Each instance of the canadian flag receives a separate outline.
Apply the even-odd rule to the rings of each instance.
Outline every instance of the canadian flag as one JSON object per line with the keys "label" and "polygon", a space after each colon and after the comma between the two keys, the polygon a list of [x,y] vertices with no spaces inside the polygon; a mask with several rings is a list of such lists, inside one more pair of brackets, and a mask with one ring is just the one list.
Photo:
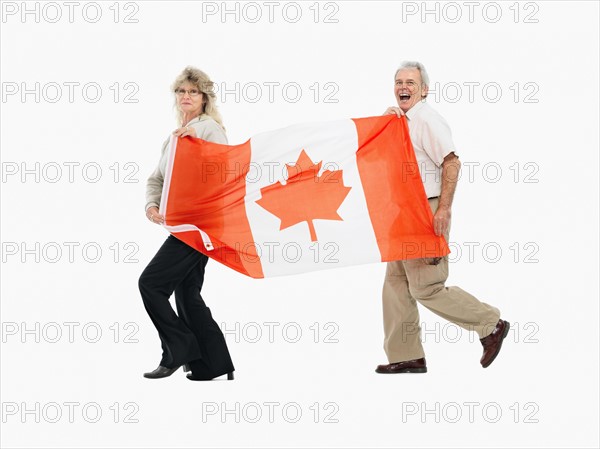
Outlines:
{"label": "canadian flag", "polygon": [[406,119],[388,115],[386,116],[301,124],[257,135],[241,145],[227,146],[189,137],[172,139],[159,212],[165,216],[165,228],[179,239],[210,257],[248,276],[260,278],[368,263],[427,257],[440,257],[450,253],[445,239],[434,234],[432,217],[410,140]]}

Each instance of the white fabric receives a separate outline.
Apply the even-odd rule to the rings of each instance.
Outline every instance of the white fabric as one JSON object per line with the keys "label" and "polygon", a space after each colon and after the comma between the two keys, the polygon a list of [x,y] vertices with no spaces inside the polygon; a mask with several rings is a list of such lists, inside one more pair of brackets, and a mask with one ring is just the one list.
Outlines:
{"label": "white fabric", "polygon": [[[295,272],[311,271],[381,261],[381,256],[367,209],[367,205],[356,162],[358,143],[357,128],[352,120],[340,120],[332,122],[300,124],[258,135],[251,139],[252,157],[252,168],[246,176],[246,211],[258,250],[262,254],[261,263],[265,277],[288,274],[290,263],[297,264]],[[279,181],[285,182],[287,175],[286,164],[294,165],[303,149],[315,164],[322,162],[321,171],[340,169],[343,165],[343,186],[352,187],[337,212],[343,220],[313,220],[318,242],[312,242],[307,222],[298,223],[280,231],[280,219],[255,202],[262,197],[260,189]]]}

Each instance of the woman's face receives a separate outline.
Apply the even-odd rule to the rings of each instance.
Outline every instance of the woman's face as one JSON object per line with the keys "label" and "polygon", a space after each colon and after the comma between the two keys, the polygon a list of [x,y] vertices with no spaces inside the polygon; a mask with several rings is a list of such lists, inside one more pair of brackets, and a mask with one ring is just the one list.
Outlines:
{"label": "woman's face", "polygon": [[175,91],[177,106],[184,115],[191,116],[199,116],[203,110],[204,98],[204,94],[198,90],[198,88],[190,82],[186,81],[179,86]]}

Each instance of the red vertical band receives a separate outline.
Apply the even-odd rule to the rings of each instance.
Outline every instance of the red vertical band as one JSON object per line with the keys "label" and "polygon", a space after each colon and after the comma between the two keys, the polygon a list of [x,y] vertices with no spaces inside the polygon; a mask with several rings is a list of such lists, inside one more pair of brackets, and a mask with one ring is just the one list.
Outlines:
{"label": "red vertical band", "polygon": [[369,213],[381,255],[381,261],[388,261],[430,257],[442,257],[450,252],[447,244],[443,236],[436,236],[433,227],[433,215],[429,206],[410,139],[406,117],[386,116],[354,119],[358,134],[357,164],[366,199]]}
{"label": "red vertical band", "polygon": [[173,235],[204,254],[237,271],[254,278],[264,277],[245,207],[246,184],[245,177],[250,167],[251,157],[251,141],[235,146],[222,145],[190,137],[178,139],[176,156],[173,164],[167,208],[166,223],[171,226],[190,224],[195,226],[207,234],[212,242],[214,249],[210,251],[206,250],[199,232],[195,231],[177,232]]}

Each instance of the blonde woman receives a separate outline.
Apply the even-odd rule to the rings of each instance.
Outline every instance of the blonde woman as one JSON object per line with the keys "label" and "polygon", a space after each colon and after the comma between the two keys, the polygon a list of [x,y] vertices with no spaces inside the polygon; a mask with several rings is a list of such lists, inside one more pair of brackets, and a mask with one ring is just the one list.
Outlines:
{"label": "blonde woman", "polygon": [[[192,371],[186,376],[191,380],[210,380],[225,374],[229,380],[233,379],[234,367],[223,335],[200,294],[204,278],[204,269],[209,258],[170,235],[140,276],[139,289],[146,309],[158,332],[162,345],[162,357],[157,368],[153,371],[145,373],[144,377],[152,379],[164,378],[171,375],[183,365],[185,371]],[[195,67],[186,67],[172,85],[177,110],[179,127],[172,133],[178,137],[190,136],[217,143],[227,144],[227,140],[220,115],[215,103],[214,84],[205,73]],[[159,225],[164,223],[164,217],[159,214],[159,209],[167,160],[168,138],[163,147],[158,166],[148,179],[146,197],[146,216],[151,222]],[[169,298],[174,291],[177,315],[170,305]]]}

